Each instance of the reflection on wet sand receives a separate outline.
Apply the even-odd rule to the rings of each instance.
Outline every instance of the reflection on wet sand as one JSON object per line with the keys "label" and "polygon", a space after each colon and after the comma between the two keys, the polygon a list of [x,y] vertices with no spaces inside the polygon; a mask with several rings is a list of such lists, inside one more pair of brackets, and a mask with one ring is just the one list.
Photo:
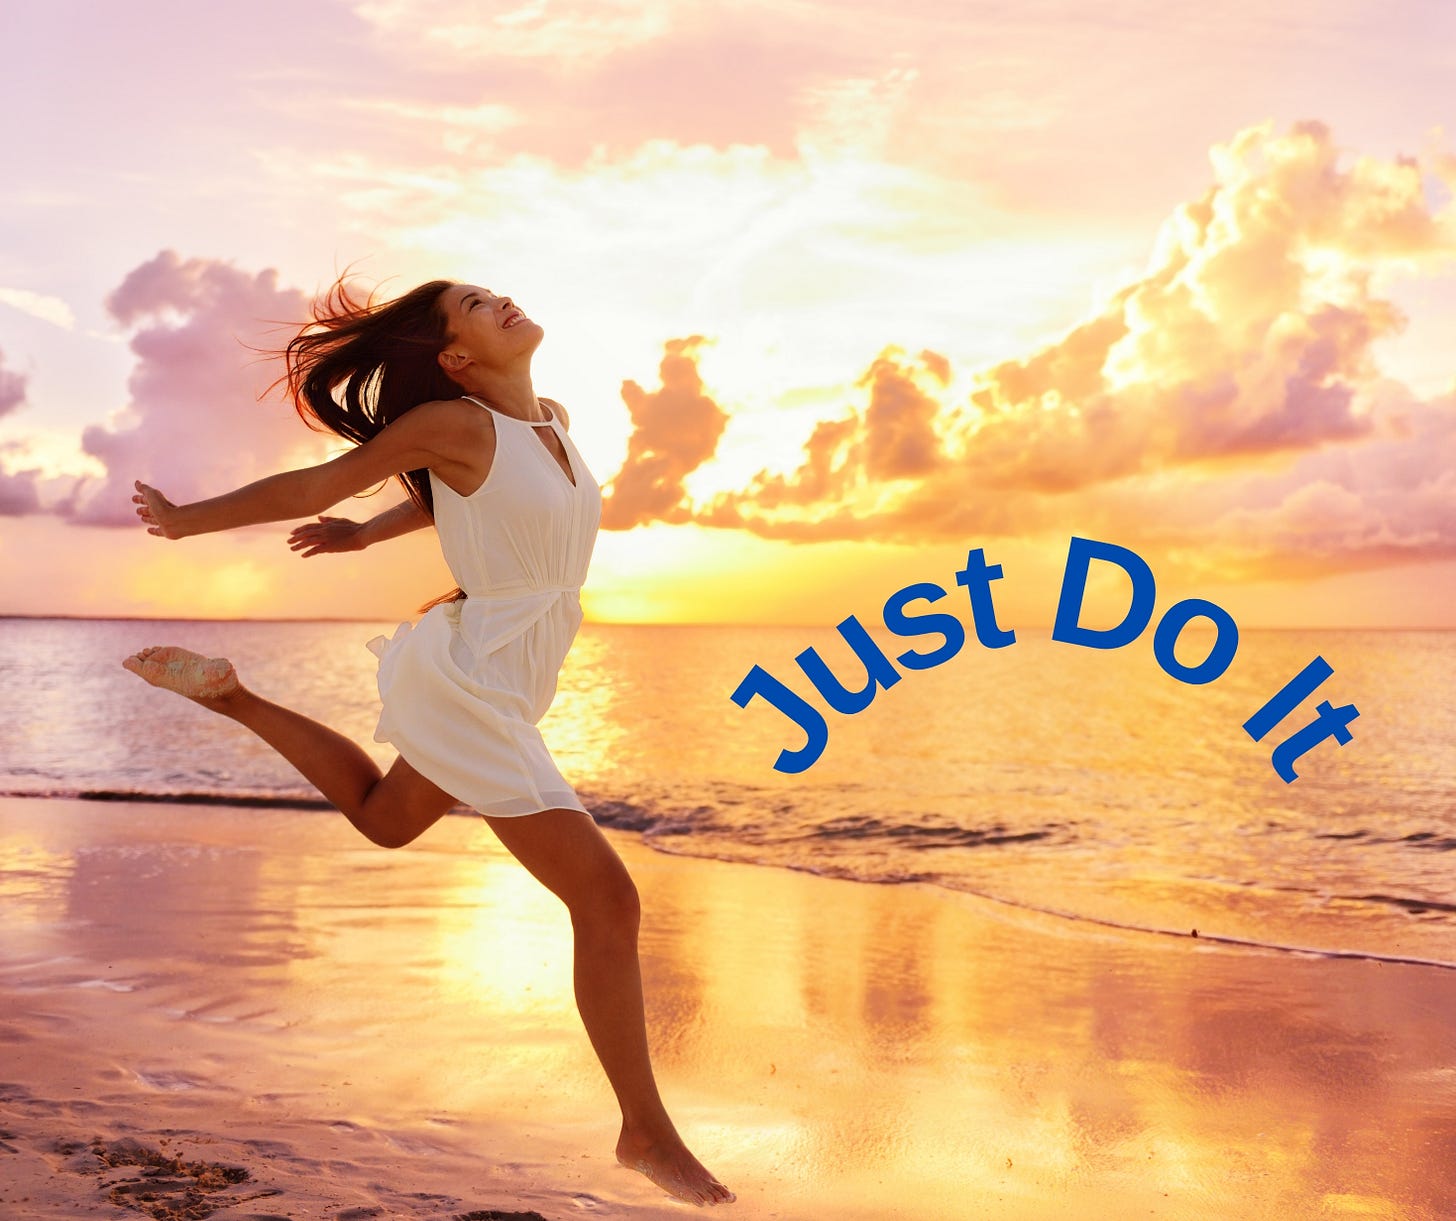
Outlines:
{"label": "reflection on wet sand", "polygon": [[[738,1195],[735,1217],[1327,1217],[1437,1218],[1456,1213],[1456,1191],[1438,1168],[1456,1165],[1456,1086],[1450,1068],[1456,972],[1243,950],[1095,929],[919,885],[877,886],[654,853],[613,832],[643,895],[642,949],[654,1054],[664,1095],[684,1135]],[[84,1123],[99,1130],[188,1128],[224,1140],[277,1141],[295,1160],[322,1156],[343,1131],[388,1133],[394,1190],[463,1192],[445,1173],[491,1182],[495,1207],[516,1199],[567,1216],[572,1193],[589,1195],[606,1215],[675,1216],[680,1210],[611,1165],[615,1105],[574,1010],[566,911],[505,854],[481,820],[448,818],[413,848],[390,854],[359,842],[343,820],[316,814],[10,800],[0,804],[0,876],[9,916],[0,984],[12,1046],[6,1075],[29,1092],[0,1121],[21,1136],[83,1122],[59,1100],[89,1099]],[[381,1169],[333,1169],[336,1196],[370,1203]],[[277,1180],[301,1210],[313,1189],[303,1174]]]}

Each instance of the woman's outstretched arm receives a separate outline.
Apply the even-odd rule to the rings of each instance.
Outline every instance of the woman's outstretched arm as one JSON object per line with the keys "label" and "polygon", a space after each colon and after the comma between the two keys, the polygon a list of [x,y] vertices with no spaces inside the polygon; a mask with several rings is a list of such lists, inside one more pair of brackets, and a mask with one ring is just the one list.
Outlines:
{"label": "woman's outstretched arm", "polygon": [[413,500],[407,500],[376,515],[361,526],[361,540],[364,547],[434,525],[432,520]]}
{"label": "woman's outstretched arm", "polygon": [[154,488],[139,481],[134,482],[138,493],[133,499],[143,501],[137,513],[149,522],[149,532],[174,539],[304,516],[312,512],[310,499],[311,477],[316,468],[305,468],[268,476],[223,495],[182,505],[172,504]]}
{"label": "woman's outstretched arm", "polygon": [[411,500],[407,500],[361,523],[335,516],[319,515],[319,521],[305,523],[294,528],[289,535],[290,550],[301,551],[304,558],[317,554],[360,551],[376,543],[433,525],[432,519]]}
{"label": "woman's outstretched arm", "polygon": [[403,472],[425,468],[479,443],[479,413],[461,411],[458,402],[443,401],[421,404],[384,428],[377,436],[324,464],[265,477],[224,495],[177,506],[155,488],[136,480],[133,500],[150,533],[173,539],[237,528],[248,525],[319,515],[327,508]]}

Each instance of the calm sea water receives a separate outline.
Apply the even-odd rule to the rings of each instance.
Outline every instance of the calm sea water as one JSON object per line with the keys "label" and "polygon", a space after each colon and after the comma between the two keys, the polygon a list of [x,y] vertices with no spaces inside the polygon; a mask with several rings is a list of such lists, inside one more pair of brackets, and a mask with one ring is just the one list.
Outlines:
{"label": "calm sea water", "polygon": [[[834,629],[586,625],[581,630],[542,730],[560,766],[602,825],[634,830],[658,850],[803,869],[870,883],[926,882],[1068,917],[1090,937],[1107,926],[1252,942],[1276,952],[1356,953],[1456,965],[1456,632],[1245,630],[1229,672],[1206,687],[1177,683],[1156,666],[1147,637],[1115,653],[1076,648],[1024,630],[1010,647],[988,651],[972,641],[945,665],[904,676],[853,717],[830,712],[827,750],[809,770],[793,776],[772,769],[780,749],[801,747],[805,736],[761,699],[739,709],[728,696],[758,663],[824,709],[793,658],[811,645],[852,689],[865,674]],[[371,739],[378,712],[374,658],[363,642],[396,624],[0,619],[0,791],[11,794],[321,806],[321,798],[295,770],[250,733],[120,669],[121,658],[145,645],[173,643],[233,660],[251,688],[348,733],[386,767],[394,749]],[[1270,764],[1271,747],[1308,721],[1320,700],[1359,707],[1348,746],[1325,741],[1302,759],[1295,783],[1280,781]],[[1335,674],[1260,744],[1250,741],[1241,724],[1317,654]],[[871,630],[888,655],[934,646]]]}

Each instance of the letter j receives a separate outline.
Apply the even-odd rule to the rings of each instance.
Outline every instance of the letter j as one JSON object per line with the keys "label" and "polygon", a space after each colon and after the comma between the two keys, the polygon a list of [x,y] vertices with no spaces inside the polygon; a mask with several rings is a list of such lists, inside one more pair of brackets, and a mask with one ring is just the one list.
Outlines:
{"label": "letter j", "polygon": [[760,696],[796,723],[808,735],[805,746],[795,751],[784,748],[773,765],[775,770],[791,774],[803,772],[813,765],[821,755],[827,743],[828,730],[826,720],[813,706],[759,665],[754,665],[732,694],[731,700],[740,707],[746,707],[755,696]]}

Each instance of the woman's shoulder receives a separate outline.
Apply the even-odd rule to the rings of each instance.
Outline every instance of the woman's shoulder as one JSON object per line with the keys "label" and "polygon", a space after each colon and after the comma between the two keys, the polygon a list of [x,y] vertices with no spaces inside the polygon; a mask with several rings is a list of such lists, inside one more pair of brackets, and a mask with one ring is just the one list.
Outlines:
{"label": "woman's shoulder", "polygon": [[570,420],[565,408],[555,400],[549,398],[541,397],[540,401],[544,403],[550,407],[553,414],[559,417],[564,428],[569,430],[570,424]]}
{"label": "woman's shoulder", "polygon": [[459,421],[468,426],[472,425],[493,428],[493,414],[467,397],[459,396],[454,398],[428,400],[419,404],[411,410],[425,413],[429,416],[440,420]]}
{"label": "woman's shoulder", "polygon": [[[430,400],[419,404],[411,410],[425,412],[430,416],[440,419],[459,419],[470,425],[482,426],[494,430],[494,413],[464,395],[450,399]],[[542,402],[550,408],[552,415],[560,419],[563,427],[569,429],[570,419],[566,409],[556,400],[538,396]]]}

